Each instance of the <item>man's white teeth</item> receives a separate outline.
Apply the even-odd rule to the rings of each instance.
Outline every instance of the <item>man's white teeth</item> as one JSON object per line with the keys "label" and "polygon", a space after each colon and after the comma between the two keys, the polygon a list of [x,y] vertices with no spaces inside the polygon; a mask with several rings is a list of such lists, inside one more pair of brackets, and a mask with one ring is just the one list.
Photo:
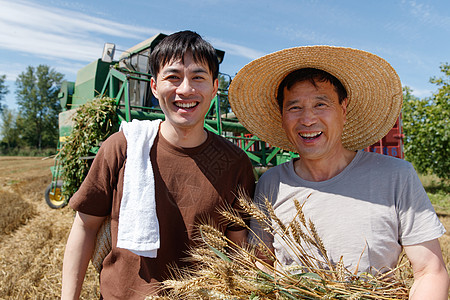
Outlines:
{"label": "man's white teeth", "polygon": [[187,103],[175,102],[175,104],[177,107],[184,108],[191,108],[195,106],[196,106],[197,103],[195,102]]}
{"label": "man's white teeth", "polygon": [[300,133],[300,136],[304,138],[313,138],[318,136],[323,132],[309,132],[307,133]]}

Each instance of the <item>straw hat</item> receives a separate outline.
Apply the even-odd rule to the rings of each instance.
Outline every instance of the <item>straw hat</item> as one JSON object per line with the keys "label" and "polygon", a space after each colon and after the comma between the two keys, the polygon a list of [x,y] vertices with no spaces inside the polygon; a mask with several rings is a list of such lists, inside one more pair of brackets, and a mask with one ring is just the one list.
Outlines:
{"label": "straw hat", "polygon": [[401,110],[403,93],[401,83],[397,74],[390,64],[383,59],[373,54],[356,49],[328,46],[305,46],[286,49],[269,54],[253,61],[242,68],[232,81],[229,91],[229,101],[233,111],[245,128],[258,137],[274,146],[287,150],[297,152],[296,148],[290,143],[283,129],[281,116],[276,98],[278,87],[283,79],[293,71],[304,68],[316,68],[327,72],[339,79],[347,91],[348,96],[347,117],[342,136],[342,142],[344,147],[350,150],[360,150],[372,145],[386,135],[396,122]]}

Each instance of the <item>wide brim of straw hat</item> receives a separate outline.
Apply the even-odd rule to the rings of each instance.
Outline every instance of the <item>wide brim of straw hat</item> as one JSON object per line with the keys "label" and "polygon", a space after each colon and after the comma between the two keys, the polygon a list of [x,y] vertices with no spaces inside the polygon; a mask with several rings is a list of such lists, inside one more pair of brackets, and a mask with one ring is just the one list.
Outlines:
{"label": "wide brim of straw hat", "polygon": [[361,150],[373,144],[386,135],[393,126],[400,114],[403,96],[401,82],[396,72],[390,64],[379,56],[360,50],[349,48],[329,46],[304,46],[281,50],[264,56],[251,62],[242,68],[232,81],[229,91],[229,101],[232,109],[243,126],[256,136],[274,146],[294,152],[299,152],[289,141],[282,127],[282,118],[276,98],[278,87],[283,79],[293,71],[304,68],[316,68],[327,72],[339,79],[347,91],[348,96],[347,117],[342,136],[342,145],[349,150]]}

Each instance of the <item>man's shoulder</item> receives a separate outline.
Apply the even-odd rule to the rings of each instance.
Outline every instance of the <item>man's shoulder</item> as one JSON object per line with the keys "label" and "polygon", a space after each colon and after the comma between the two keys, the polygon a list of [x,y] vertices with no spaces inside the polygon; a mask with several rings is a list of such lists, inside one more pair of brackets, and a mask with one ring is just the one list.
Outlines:
{"label": "man's shoulder", "polygon": [[359,167],[368,168],[371,170],[378,170],[382,172],[397,172],[401,173],[406,172],[410,172],[414,169],[411,163],[405,160],[398,158],[390,156],[372,152],[360,151],[360,158],[358,163]]}
{"label": "man's shoulder", "polygon": [[293,162],[289,161],[279,165],[268,168],[261,176],[259,180],[259,182],[263,183],[266,182],[271,182],[275,180],[281,180],[282,177],[289,176],[289,168],[292,163]]}
{"label": "man's shoulder", "polygon": [[111,146],[115,146],[125,144],[126,146],[126,138],[123,132],[121,130],[110,135],[102,144],[102,146],[106,145],[110,147]]}
{"label": "man's shoulder", "polygon": [[103,155],[116,155],[120,153],[120,154],[125,156],[126,155],[127,145],[127,141],[123,132],[122,131],[118,131],[109,136],[104,142],[102,142],[99,153]]}

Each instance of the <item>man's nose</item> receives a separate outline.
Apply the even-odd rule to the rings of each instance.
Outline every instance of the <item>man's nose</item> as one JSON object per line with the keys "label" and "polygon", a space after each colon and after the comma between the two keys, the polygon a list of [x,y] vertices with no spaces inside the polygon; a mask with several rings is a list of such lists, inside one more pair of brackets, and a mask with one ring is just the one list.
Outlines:
{"label": "man's nose", "polygon": [[194,92],[194,88],[192,85],[191,79],[190,81],[189,78],[184,78],[180,85],[178,86],[177,91],[178,94],[187,95],[191,94]]}
{"label": "man's nose", "polygon": [[304,108],[300,114],[299,119],[302,125],[307,126],[311,126],[317,122],[317,117],[313,109],[311,108]]}

